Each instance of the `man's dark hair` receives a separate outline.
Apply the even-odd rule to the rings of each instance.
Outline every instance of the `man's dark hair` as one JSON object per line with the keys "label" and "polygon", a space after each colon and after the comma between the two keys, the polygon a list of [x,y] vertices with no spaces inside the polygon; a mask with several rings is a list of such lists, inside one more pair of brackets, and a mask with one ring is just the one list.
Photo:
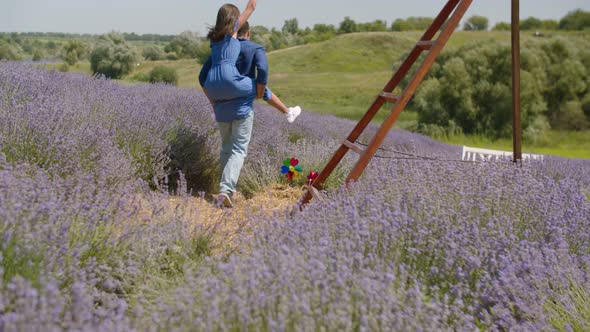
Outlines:
{"label": "man's dark hair", "polygon": [[250,30],[249,23],[247,22],[245,22],[241,28],[240,28],[238,32],[237,37],[244,37]]}

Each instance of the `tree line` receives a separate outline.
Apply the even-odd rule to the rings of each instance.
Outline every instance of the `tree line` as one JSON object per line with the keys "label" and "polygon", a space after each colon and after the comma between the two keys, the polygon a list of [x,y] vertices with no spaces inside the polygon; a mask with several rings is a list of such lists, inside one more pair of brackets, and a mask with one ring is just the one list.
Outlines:
{"label": "tree line", "polygon": [[[316,24],[312,27],[300,28],[297,18],[287,19],[281,29],[269,28],[259,25],[252,28],[253,40],[263,45],[269,51],[310,43],[324,41],[341,34],[358,32],[403,31],[425,30],[434,20],[430,17],[413,17],[397,19],[390,24],[383,20],[376,20],[371,22],[359,23],[349,17],[345,17],[338,25],[326,24]],[[27,32],[23,33],[0,33],[0,59],[17,60],[27,58],[34,60],[47,59],[61,59],[71,64],[76,58],[71,50],[75,49],[78,60],[87,60],[91,50],[101,42],[101,36],[82,34]],[[137,52],[147,60],[191,58],[201,60],[207,57],[208,44],[204,37],[196,33],[187,31],[177,35],[169,35],[122,33],[117,34],[126,42],[145,42],[146,46]],[[590,30],[590,12],[578,9],[568,13],[560,20],[543,20],[533,17],[521,20],[521,30]],[[489,29],[489,21],[486,17],[476,15],[467,19],[463,25],[463,30],[485,31]],[[491,29],[498,31],[510,29],[510,23],[499,22]]]}
{"label": "tree line", "polygon": [[[461,133],[482,135],[495,138],[510,137],[512,130],[511,49],[508,42],[486,40],[471,43],[457,49],[450,49],[441,54],[409,106],[418,113],[418,130],[431,136],[438,136]],[[525,139],[531,141],[542,141],[548,129],[583,130],[590,128],[590,41],[582,37],[575,37],[566,39],[559,38],[526,40],[522,50],[521,83],[521,96],[522,122]]]}
{"label": "tree line", "polygon": [[[118,78],[131,72],[137,62],[143,60],[160,60],[195,59],[202,64],[210,54],[209,42],[198,33],[187,31],[177,35],[160,35],[150,34],[140,35],[133,33],[111,33],[99,36],[84,34],[46,33],[0,33],[0,59],[16,60],[27,58],[34,60],[49,59],[62,59],[65,67],[74,65],[79,61],[89,60],[94,73],[114,78]],[[429,17],[411,17],[404,19],[397,19],[390,24],[383,20],[362,23],[358,23],[349,17],[345,17],[338,25],[326,24],[316,24],[312,27],[300,28],[297,18],[286,19],[281,29],[269,28],[259,25],[252,27],[252,40],[264,46],[269,51],[305,44],[328,40],[342,34],[362,32],[425,30],[434,20]],[[590,12],[575,9],[560,20],[542,20],[532,17],[521,20],[521,29],[526,30],[548,29],[557,30],[583,30],[590,29]],[[476,15],[469,18],[464,22],[463,30],[488,31],[489,20],[485,17]],[[509,24],[501,22],[494,26],[491,30],[503,30],[511,28]]]}

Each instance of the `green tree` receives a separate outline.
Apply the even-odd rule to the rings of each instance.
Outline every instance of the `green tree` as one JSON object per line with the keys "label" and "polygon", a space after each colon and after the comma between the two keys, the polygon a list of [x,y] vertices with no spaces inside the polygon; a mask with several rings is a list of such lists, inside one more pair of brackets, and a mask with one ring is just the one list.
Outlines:
{"label": "green tree", "polygon": [[451,118],[467,133],[474,133],[477,128],[476,124],[477,114],[471,97],[473,85],[471,81],[470,76],[463,60],[457,57],[450,60],[443,65],[440,82],[442,87],[444,87],[444,102],[445,106],[449,111]]}
{"label": "green tree", "polygon": [[149,83],[165,83],[175,85],[177,85],[178,81],[178,75],[175,69],[163,66],[156,66],[150,71],[149,78]]}
{"label": "green tree", "polygon": [[559,129],[570,130],[574,130],[579,131],[588,129],[590,126],[589,122],[583,111],[581,102],[572,100],[565,103],[559,108],[558,117],[553,120],[554,127]]}
{"label": "green tree", "polygon": [[362,23],[358,24],[357,27],[359,32],[372,32],[387,31],[387,25],[386,21],[378,20],[376,20],[372,22]]}
{"label": "green tree", "polygon": [[317,33],[331,33],[335,34],[336,33],[336,29],[334,25],[322,24],[315,24],[313,28],[313,31]]}
{"label": "green tree", "polygon": [[149,45],[143,49],[142,56],[143,54],[144,59],[151,61],[156,61],[164,59],[165,55],[161,48],[159,46],[155,45]]}
{"label": "green tree", "polygon": [[580,9],[571,12],[566,15],[559,23],[559,28],[565,30],[582,30],[590,28],[590,12],[584,11]]}
{"label": "green tree", "polygon": [[269,40],[271,44],[273,50],[280,49],[285,47],[288,45],[284,34],[279,31],[275,29],[272,29],[271,34]]}
{"label": "green tree", "polygon": [[269,29],[265,27],[260,25],[256,25],[256,26],[251,27],[251,33],[254,37],[254,35],[258,35],[262,36],[263,35],[270,34],[270,30]]}
{"label": "green tree", "polygon": [[32,60],[35,61],[39,61],[43,59],[43,52],[39,49],[35,49],[35,52],[34,50]]}
{"label": "green tree", "polygon": [[261,45],[265,47],[267,51],[269,51],[273,50],[270,40],[270,37],[271,33],[269,29],[265,27],[260,25],[255,25],[257,26],[253,26],[250,28],[251,34],[251,39],[252,41]]}
{"label": "green tree", "polygon": [[0,60],[20,60],[22,57],[22,51],[19,45],[15,43],[11,40],[8,40],[0,39]]}
{"label": "green tree", "polygon": [[63,58],[64,62],[69,65],[74,65],[77,63],[78,59],[78,55],[75,49],[68,51]]}
{"label": "green tree", "polygon": [[398,31],[398,32],[411,30],[409,25],[407,21],[403,19],[397,19],[392,23],[391,30],[394,31]]}
{"label": "green tree", "polygon": [[542,21],[543,26],[541,27],[545,30],[558,30],[559,28],[559,22],[555,20],[549,19]]}
{"label": "green tree", "polygon": [[73,39],[69,39],[66,43],[62,48],[61,53],[61,57],[68,65],[72,66],[76,64],[81,58],[84,58],[87,52],[87,47],[84,43],[79,40]]}
{"label": "green tree", "polygon": [[494,31],[510,31],[511,29],[511,24],[506,22],[499,22],[491,29]]}
{"label": "green tree", "polygon": [[211,49],[209,44],[205,42],[201,43],[196,51],[195,55],[197,60],[200,64],[205,64],[205,63],[210,56],[211,54]]}
{"label": "green tree", "polygon": [[46,46],[48,49],[53,50],[57,48],[57,44],[54,41],[50,40],[51,41],[47,41]]}
{"label": "green tree", "polygon": [[136,62],[139,57],[134,48],[127,43],[125,41],[119,34],[112,33],[100,36],[97,44],[90,55],[91,68],[94,74],[101,74],[109,78],[119,78],[131,72],[135,66]]}
{"label": "green tree", "polygon": [[564,115],[562,112],[572,113],[573,105],[566,106],[567,102],[577,101],[589,90],[586,82],[587,74],[587,69],[578,60],[570,58],[566,58],[562,61],[553,63],[548,69],[548,81],[549,85],[547,91],[546,97],[549,108],[549,118],[552,124],[556,124],[563,128],[565,123],[561,119]]}
{"label": "green tree", "polygon": [[198,59],[202,54],[202,44],[206,44],[208,47],[208,44],[205,39],[201,38],[199,34],[189,31],[184,31],[167,44],[164,49],[166,53],[175,53],[179,58]]}
{"label": "green tree", "polygon": [[464,26],[464,30],[469,31],[485,31],[488,29],[489,21],[486,17],[476,15],[471,17],[465,22]]}
{"label": "green tree", "polygon": [[543,22],[539,19],[534,17],[530,17],[528,18],[520,21],[520,29],[523,30],[538,30],[543,28]]}
{"label": "green tree", "polygon": [[435,78],[430,78],[423,83],[416,93],[413,103],[418,114],[418,123],[422,125],[423,127],[429,125],[435,125],[442,128],[447,128],[451,119],[448,109],[443,102],[443,89],[441,88],[441,84],[439,80]]}
{"label": "green tree", "polygon": [[410,28],[410,30],[412,30],[417,31],[415,30],[421,31],[426,30],[432,23],[434,19],[429,17],[409,17],[408,19],[407,17],[407,22]]}
{"label": "green tree", "polygon": [[293,18],[291,19],[285,20],[284,24],[282,28],[282,32],[284,33],[297,34],[299,31],[298,21],[297,18]]}
{"label": "green tree", "polygon": [[338,33],[349,33],[358,32],[356,22],[349,17],[348,16],[344,18],[344,19],[340,24],[338,31]]}
{"label": "green tree", "polygon": [[582,103],[582,109],[589,122],[590,120],[590,93],[587,93],[585,97],[583,98]]}
{"label": "green tree", "polygon": [[[484,41],[478,41],[441,54],[423,85],[418,90],[411,106],[418,112],[418,126],[421,131],[430,134],[455,132],[457,125],[464,133],[479,133],[494,137],[509,136],[511,131],[511,55],[509,43]],[[590,111],[590,82],[587,63],[590,63],[590,52],[586,51],[590,46],[590,42],[580,39],[573,42],[556,38],[545,40],[529,40],[524,43],[522,52],[521,93],[522,124],[525,138],[530,141],[543,140],[546,131],[551,127],[564,129],[579,130],[589,127],[588,118]]]}

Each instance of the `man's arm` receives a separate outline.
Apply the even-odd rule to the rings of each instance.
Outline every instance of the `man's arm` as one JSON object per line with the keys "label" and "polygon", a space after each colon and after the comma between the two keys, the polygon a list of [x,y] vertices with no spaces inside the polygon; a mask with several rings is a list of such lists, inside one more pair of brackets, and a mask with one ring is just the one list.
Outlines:
{"label": "man's arm", "polygon": [[205,63],[202,67],[202,68],[199,75],[199,82],[202,88],[203,87],[207,78],[209,72],[212,66],[212,62],[211,57],[210,55],[209,57]]}
{"label": "man's arm", "polygon": [[257,98],[259,99],[263,97],[265,88],[268,82],[268,76],[269,70],[267,57],[266,52],[264,48],[260,46],[256,50],[254,57],[254,62],[256,67],[257,73],[256,79],[257,83]]}

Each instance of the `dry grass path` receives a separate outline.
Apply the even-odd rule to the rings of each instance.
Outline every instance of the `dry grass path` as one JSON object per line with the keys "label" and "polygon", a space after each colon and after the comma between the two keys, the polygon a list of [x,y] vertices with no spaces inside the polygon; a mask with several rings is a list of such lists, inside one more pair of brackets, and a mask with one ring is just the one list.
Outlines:
{"label": "dry grass path", "polygon": [[257,225],[252,224],[251,220],[258,220],[275,215],[280,216],[288,214],[301,197],[303,193],[304,187],[293,187],[286,184],[275,184],[270,186],[263,192],[257,193],[249,200],[238,194],[234,199],[234,209],[219,209],[213,202],[213,197],[171,196],[163,201],[161,197],[137,197],[133,205],[137,211],[134,219],[129,222],[136,223],[141,227],[152,223],[173,222],[180,220],[185,222],[184,229],[193,236],[201,236],[206,233],[212,241],[211,246],[213,255],[226,255],[237,251],[242,252],[247,251],[248,244],[240,241],[247,239]]}

